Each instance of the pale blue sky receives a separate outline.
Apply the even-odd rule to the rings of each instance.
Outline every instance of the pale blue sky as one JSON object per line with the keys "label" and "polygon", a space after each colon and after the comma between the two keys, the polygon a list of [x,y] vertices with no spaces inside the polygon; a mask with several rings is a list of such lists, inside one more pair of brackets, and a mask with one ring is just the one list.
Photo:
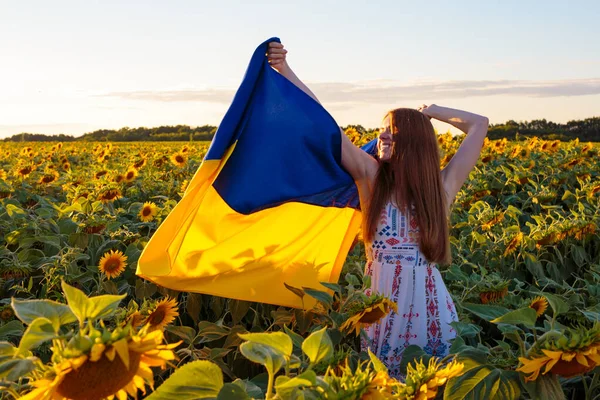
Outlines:
{"label": "pale blue sky", "polygon": [[355,1],[140,1],[0,1],[0,138],[21,132],[81,134],[95,129],[176,124],[218,124],[239,84],[254,48],[270,36],[279,36],[289,50],[288,59],[293,69],[312,89],[341,125],[352,123],[375,127],[386,109],[399,106],[416,107],[423,102],[470,110],[488,116],[492,122],[544,118],[558,122],[600,115],[600,3],[593,1]]}

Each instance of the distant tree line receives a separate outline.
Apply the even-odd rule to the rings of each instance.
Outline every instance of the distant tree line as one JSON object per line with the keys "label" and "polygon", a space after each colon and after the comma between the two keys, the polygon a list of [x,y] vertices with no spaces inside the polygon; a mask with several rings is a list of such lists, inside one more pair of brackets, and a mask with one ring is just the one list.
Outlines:
{"label": "distant tree line", "polygon": [[[115,142],[134,141],[210,141],[217,130],[216,126],[206,125],[193,128],[187,125],[177,125],[175,126],[163,126],[151,128],[142,127],[134,128],[124,127],[118,130],[111,130],[105,129],[93,131],[77,137],[62,134],[52,135],[25,133],[17,134],[3,140],[6,141],[36,141],[65,142],[88,141],[111,141]],[[499,139],[503,138],[512,139],[525,136],[537,136],[544,139],[569,141],[577,138],[581,141],[600,142],[600,116],[581,120],[575,120],[562,124],[552,122],[545,119],[519,122],[510,120],[502,124],[492,124],[489,129],[488,138],[493,139]],[[349,125],[343,129],[352,127],[362,134],[367,133],[373,133],[373,129],[366,129],[360,125]]]}
{"label": "distant tree line", "polygon": [[492,124],[489,129],[488,136],[491,139],[499,139],[503,138],[514,139],[517,135],[522,136],[536,136],[548,140],[560,140],[567,141],[577,138],[581,141],[586,142],[600,142],[600,117],[594,117],[581,120],[576,120],[570,121],[565,124],[560,124],[549,121],[545,119],[521,122],[517,122],[510,120],[503,124]]}
{"label": "distant tree line", "polygon": [[177,125],[175,126],[162,126],[151,128],[142,127],[134,128],[124,127],[118,130],[102,129],[87,133],[77,137],[62,134],[56,135],[52,135],[25,133],[17,134],[3,140],[16,142],[23,141],[75,142],[96,141],[126,142],[135,141],[211,141],[217,129],[215,126],[207,125],[196,127],[191,127],[187,125]]}

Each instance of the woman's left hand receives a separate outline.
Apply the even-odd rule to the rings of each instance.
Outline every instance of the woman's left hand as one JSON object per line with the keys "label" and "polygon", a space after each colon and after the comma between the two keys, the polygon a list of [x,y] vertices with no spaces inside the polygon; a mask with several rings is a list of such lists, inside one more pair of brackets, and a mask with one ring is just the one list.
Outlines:
{"label": "woman's left hand", "polygon": [[268,45],[267,57],[270,65],[279,72],[282,73],[282,70],[286,68],[287,64],[286,57],[287,51],[281,43],[275,42],[270,42]]}
{"label": "woman's left hand", "polygon": [[423,104],[416,109],[426,116],[430,119],[433,117],[429,114],[429,108],[430,106]]}

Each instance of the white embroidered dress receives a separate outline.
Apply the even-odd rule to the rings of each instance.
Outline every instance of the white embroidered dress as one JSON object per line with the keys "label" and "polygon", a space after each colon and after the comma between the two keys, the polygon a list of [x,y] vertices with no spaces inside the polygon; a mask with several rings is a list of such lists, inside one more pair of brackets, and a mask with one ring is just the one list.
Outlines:
{"label": "white embroidered dress", "polygon": [[366,293],[377,292],[384,294],[398,305],[398,313],[392,312],[378,323],[369,326],[366,330],[370,343],[362,342],[364,350],[368,346],[387,366],[391,376],[400,377],[399,367],[405,348],[411,345],[417,345],[423,348],[426,353],[442,357],[448,354],[449,341],[456,336],[455,330],[448,324],[458,320],[454,304],[450,295],[435,264],[427,261],[419,249],[417,220],[411,215],[405,215],[389,201],[382,213],[373,242],[367,248],[367,262],[365,274],[371,276],[371,290]]}

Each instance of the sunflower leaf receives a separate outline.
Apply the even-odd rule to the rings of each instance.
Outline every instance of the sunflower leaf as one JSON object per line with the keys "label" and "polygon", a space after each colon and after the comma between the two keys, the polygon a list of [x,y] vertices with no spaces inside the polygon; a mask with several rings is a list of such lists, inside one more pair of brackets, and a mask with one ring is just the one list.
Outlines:
{"label": "sunflower leaf", "polygon": [[62,287],[69,306],[81,324],[87,319],[94,320],[105,318],[113,314],[116,310],[121,300],[127,296],[125,295],[104,295],[88,298],[83,291],[69,285],[63,281],[62,283]]}
{"label": "sunflower leaf", "polygon": [[498,324],[502,323],[505,324],[511,324],[513,325],[522,324],[527,327],[532,329],[534,328],[537,317],[536,311],[529,307],[525,307],[519,309],[510,311],[507,313],[490,321],[490,322]]}
{"label": "sunflower leaf", "polygon": [[325,327],[320,330],[315,332],[314,332],[303,341],[302,348],[303,352],[308,356],[312,364],[316,364],[322,360],[328,360],[333,354],[333,346],[331,339],[327,333],[327,328]]}
{"label": "sunflower leaf", "polygon": [[270,333],[256,333],[238,334],[239,337],[249,342],[265,345],[271,347],[283,356],[290,358],[293,350],[293,343],[291,338],[286,334],[282,332],[272,332]]}
{"label": "sunflower leaf", "polygon": [[223,385],[223,375],[220,368],[215,364],[209,361],[203,360],[198,360],[186,364],[179,368],[160,386],[151,394],[145,399],[150,400],[170,400],[176,398],[180,400],[195,399],[217,398]]}
{"label": "sunflower leaf", "polygon": [[13,320],[6,323],[0,327],[0,338],[5,338],[9,336],[22,336],[24,329],[23,324],[19,321]]}
{"label": "sunflower leaf", "polygon": [[57,335],[55,331],[51,320],[43,317],[39,317],[32,321],[23,335],[19,344],[18,350],[18,354],[24,355],[29,350],[40,345],[41,344],[56,337]]}
{"label": "sunflower leaf", "polygon": [[509,312],[510,310],[502,306],[490,305],[467,303],[462,303],[462,307],[467,310],[481,318],[487,321],[497,318]]}
{"label": "sunflower leaf", "polygon": [[556,295],[544,292],[540,295],[546,297],[552,309],[554,314],[555,319],[559,315],[569,311],[570,305],[560,297]]}
{"label": "sunflower leaf", "polygon": [[245,400],[250,398],[246,392],[241,386],[231,383],[225,383],[219,392],[216,400]]}
{"label": "sunflower leaf", "polygon": [[277,373],[286,362],[284,356],[277,350],[273,347],[261,343],[253,342],[243,342],[239,348],[242,355],[251,361],[265,366],[270,376],[272,376]]}

